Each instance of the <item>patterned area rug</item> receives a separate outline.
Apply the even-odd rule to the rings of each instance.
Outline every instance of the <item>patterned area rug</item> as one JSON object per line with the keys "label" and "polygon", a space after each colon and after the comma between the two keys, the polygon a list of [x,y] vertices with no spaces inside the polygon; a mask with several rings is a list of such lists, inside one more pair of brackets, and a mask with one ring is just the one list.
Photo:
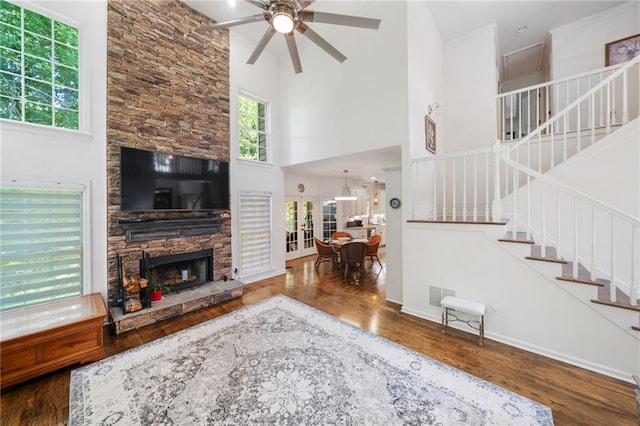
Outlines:
{"label": "patterned area rug", "polygon": [[73,371],[70,392],[70,425],[204,425],[208,424],[245,425],[409,424],[470,425],[553,425],[551,410],[545,406],[395,344],[284,296],[277,296],[150,343]]}

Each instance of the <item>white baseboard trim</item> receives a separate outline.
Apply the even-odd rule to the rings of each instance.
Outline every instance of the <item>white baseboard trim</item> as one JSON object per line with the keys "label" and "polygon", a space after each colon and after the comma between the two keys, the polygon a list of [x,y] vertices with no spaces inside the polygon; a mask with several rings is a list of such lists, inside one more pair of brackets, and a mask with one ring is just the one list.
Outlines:
{"label": "white baseboard trim", "polygon": [[259,273],[247,276],[238,277],[239,280],[246,284],[254,283],[254,282],[274,277],[280,275],[285,274],[287,270],[281,269],[283,270],[272,270]]}
{"label": "white baseboard trim", "polygon": [[[631,383],[635,383],[631,373],[618,370],[569,355],[548,349],[522,341],[490,332],[485,329],[485,338],[493,340],[537,354],[595,372],[601,374]],[[407,308],[403,306],[401,312],[439,324],[441,324],[441,317],[411,308]],[[468,332],[470,330],[450,323],[448,327]]]}

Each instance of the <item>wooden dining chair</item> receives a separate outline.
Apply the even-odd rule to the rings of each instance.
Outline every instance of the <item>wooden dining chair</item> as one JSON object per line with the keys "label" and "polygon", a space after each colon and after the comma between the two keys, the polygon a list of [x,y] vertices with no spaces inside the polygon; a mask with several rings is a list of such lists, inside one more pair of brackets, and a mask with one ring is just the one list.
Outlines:
{"label": "wooden dining chair", "polygon": [[366,244],[366,248],[365,259],[369,258],[373,265],[374,259],[380,264],[382,268],[382,264],[377,254],[380,242],[381,242],[381,235],[372,235],[368,240]]}
{"label": "wooden dining chair", "polygon": [[316,247],[318,254],[315,264],[315,268],[317,269],[320,263],[325,262],[332,261],[334,269],[338,260],[338,254],[334,248],[334,247],[314,237]]}
{"label": "wooden dining chair", "polygon": [[366,244],[363,242],[351,242],[343,244],[340,248],[340,264],[343,269],[344,267],[344,277],[346,278],[349,269],[358,269],[362,271],[364,264],[366,248]]}
{"label": "wooden dining chair", "polygon": [[334,232],[331,237],[332,240],[336,240],[341,237],[347,237],[351,239],[353,239],[353,235],[348,232],[344,231],[336,231],[338,232]]}

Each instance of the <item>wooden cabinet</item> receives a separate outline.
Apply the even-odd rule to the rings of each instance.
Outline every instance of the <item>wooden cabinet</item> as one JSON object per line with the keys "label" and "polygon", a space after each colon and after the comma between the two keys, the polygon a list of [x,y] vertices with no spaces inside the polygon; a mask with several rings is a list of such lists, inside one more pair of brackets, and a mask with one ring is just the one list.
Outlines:
{"label": "wooden cabinet", "polygon": [[0,344],[0,379],[2,388],[16,384],[68,365],[99,360],[106,356],[103,343],[103,324],[107,313],[103,299],[99,293],[89,295],[69,298],[41,305],[10,311],[3,313],[0,322],[2,333]]}

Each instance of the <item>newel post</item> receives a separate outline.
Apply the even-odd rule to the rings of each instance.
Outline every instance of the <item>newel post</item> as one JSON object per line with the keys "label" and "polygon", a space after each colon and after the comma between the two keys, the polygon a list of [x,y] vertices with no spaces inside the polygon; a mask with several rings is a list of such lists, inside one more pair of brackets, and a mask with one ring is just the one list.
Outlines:
{"label": "newel post", "polygon": [[497,140],[492,147],[492,152],[494,156],[494,190],[492,206],[492,211],[491,213],[493,222],[497,222],[501,221],[502,217],[502,209],[500,191],[500,164],[501,156],[503,152],[503,148],[499,140]]}

